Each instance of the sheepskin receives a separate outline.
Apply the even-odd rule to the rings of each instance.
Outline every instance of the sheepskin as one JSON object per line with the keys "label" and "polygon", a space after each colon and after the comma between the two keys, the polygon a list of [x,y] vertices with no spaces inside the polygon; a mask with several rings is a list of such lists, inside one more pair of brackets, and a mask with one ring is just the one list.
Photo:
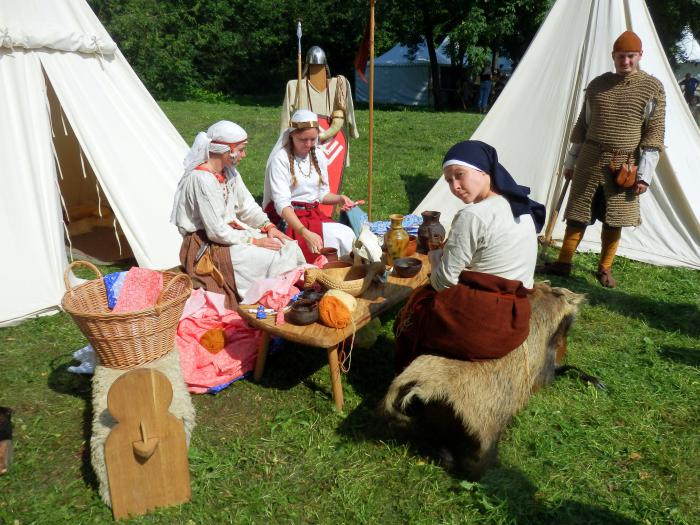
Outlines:
{"label": "sheepskin", "polygon": [[[117,423],[107,409],[107,397],[109,390],[116,379],[128,371],[108,368],[98,364],[95,369],[92,384],[93,415],[91,445],[91,462],[99,483],[99,493],[105,503],[111,507],[108,479],[104,455],[104,448],[106,440],[111,430]],[[192,432],[195,426],[195,411],[181,371],[179,353],[176,347],[172,352],[155,361],[143,365],[138,368],[153,368],[166,375],[172,384],[173,397],[169,410],[173,415],[183,420],[188,448]]]}
{"label": "sheepskin", "polygon": [[430,442],[447,467],[464,473],[477,480],[496,458],[496,446],[501,434],[511,419],[525,404],[534,390],[553,381],[557,364],[563,357],[566,347],[566,336],[580,305],[586,297],[563,288],[553,288],[545,283],[536,283],[534,293],[531,297],[532,311],[529,336],[524,343],[503,358],[484,361],[462,361],[434,355],[422,355],[412,362],[392,383],[379,408],[381,413],[396,426],[406,429]]}

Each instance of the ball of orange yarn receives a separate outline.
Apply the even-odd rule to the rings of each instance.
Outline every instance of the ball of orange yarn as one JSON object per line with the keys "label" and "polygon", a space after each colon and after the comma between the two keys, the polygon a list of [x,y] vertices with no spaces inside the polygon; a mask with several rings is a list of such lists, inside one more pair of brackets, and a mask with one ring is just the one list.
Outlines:
{"label": "ball of orange yarn", "polygon": [[220,328],[215,328],[207,331],[200,339],[200,343],[205,349],[214,354],[216,354],[224,348],[226,343],[225,334],[224,330]]}
{"label": "ball of orange yarn", "polygon": [[349,325],[352,320],[352,312],[354,311],[356,304],[355,298],[345,292],[334,290],[330,290],[320,299],[318,308],[320,321],[325,325],[334,328],[342,329]]}

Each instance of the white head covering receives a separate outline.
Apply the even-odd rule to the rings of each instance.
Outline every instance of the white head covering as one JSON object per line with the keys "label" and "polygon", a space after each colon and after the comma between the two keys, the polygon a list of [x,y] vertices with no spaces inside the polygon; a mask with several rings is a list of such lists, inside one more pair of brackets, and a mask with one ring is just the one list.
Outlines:
{"label": "white head covering", "polygon": [[[269,169],[271,164],[277,153],[288,145],[290,133],[299,129],[314,128],[319,129],[317,114],[307,109],[298,109],[292,116],[290,122],[290,127],[281,133],[267,160],[266,169],[266,173]],[[318,138],[315,144],[318,145]]]}
{"label": "white head covering", "polygon": [[190,150],[184,160],[185,173],[189,173],[196,167],[209,159],[209,153],[225,153],[230,151],[229,143],[238,143],[247,141],[247,133],[242,127],[230,121],[222,120],[209,127],[206,133],[202,132],[198,133]]}

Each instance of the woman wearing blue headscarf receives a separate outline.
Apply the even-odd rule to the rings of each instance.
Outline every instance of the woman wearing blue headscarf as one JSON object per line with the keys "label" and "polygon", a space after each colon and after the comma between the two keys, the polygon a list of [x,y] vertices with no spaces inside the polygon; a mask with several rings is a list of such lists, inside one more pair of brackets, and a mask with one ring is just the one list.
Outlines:
{"label": "woman wearing blue headscarf", "polygon": [[530,306],[527,295],[534,283],[534,274],[537,252],[537,234],[542,228],[545,218],[545,207],[529,198],[529,188],[519,185],[499,162],[495,148],[480,141],[463,141],[450,148],[443,161],[443,174],[453,195],[466,205],[455,216],[444,249],[429,252],[432,270],[430,285],[416,290],[400,313],[395,326],[397,342],[396,362],[398,371],[404,368],[421,353],[436,353],[460,359],[477,360],[502,357],[520,345],[529,333]]}

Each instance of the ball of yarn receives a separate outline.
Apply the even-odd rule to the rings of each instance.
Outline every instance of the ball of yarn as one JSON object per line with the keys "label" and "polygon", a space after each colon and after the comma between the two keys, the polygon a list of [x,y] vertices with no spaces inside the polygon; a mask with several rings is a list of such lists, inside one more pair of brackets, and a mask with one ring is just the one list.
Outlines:
{"label": "ball of yarn", "polygon": [[326,292],[325,296],[330,297],[334,297],[340,299],[345,305],[351,313],[354,312],[357,306],[357,299],[345,291],[333,289]]}
{"label": "ball of yarn", "polygon": [[345,292],[337,290],[330,290],[320,300],[318,309],[321,322],[325,325],[334,328],[342,329],[349,325],[352,320],[352,313],[356,307],[356,302],[355,298]]}
{"label": "ball of yarn", "polygon": [[208,351],[215,354],[222,350],[225,346],[226,342],[224,329],[219,328],[214,328],[207,331],[200,339],[200,344]]}

